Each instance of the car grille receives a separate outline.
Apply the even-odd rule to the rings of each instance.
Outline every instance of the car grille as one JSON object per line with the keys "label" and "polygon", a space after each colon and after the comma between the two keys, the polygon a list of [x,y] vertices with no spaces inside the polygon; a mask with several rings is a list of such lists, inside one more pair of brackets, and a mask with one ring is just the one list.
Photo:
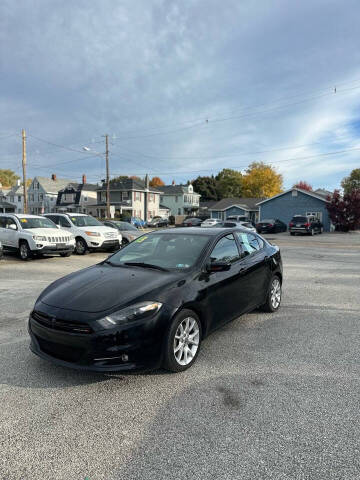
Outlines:
{"label": "car grille", "polygon": [[85,349],[77,347],[60,344],[55,343],[41,338],[36,335],[36,340],[38,341],[41,351],[51,356],[64,361],[75,362],[79,361],[81,357],[84,353]]}
{"label": "car grille", "polygon": [[36,311],[33,311],[31,315],[33,320],[35,320],[39,324],[48,328],[54,330],[80,334],[90,334],[94,332],[91,327],[85,323],[82,322],[76,323],[67,322],[47,315]]}
{"label": "car grille", "polygon": [[119,235],[115,232],[107,232],[104,234],[105,238],[117,238],[118,236]]}
{"label": "car grille", "polygon": [[71,237],[69,236],[64,236],[60,237],[47,237],[47,241],[53,243],[66,243],[70,241]]}

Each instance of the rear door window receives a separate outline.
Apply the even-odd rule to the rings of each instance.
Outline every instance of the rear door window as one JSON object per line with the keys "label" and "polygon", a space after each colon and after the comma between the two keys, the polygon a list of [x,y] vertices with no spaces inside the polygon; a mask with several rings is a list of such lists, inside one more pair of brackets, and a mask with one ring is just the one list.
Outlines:
{"label": "rear door window", "polygon": [[240,244],[245,255],[253,254],[254,252],[259,251],[262,247],[263,249],[263,242],[255,235],[250,233],[236,232],[237,237]]}
{"label": "rear door window", "polygon": [[210,255],[211,262],[217,261],[221,261],[233,263],[239,259],[240,257],[239,251],[233,234],[230,234],[223,237],[218,241]]}

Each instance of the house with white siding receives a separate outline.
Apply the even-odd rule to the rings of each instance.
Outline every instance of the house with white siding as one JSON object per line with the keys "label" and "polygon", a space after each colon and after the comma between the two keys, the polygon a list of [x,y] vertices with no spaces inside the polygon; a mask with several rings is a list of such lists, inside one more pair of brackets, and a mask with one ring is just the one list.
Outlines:
{"label": "house with white siding", "polygon": [[28,213],[33,214],[51,213],[56,211],[56,204],[59,190],[63,189],[70,183],[77,183],[69,179],[60,179],[53,173],[50,178],[36,176],[32,182],[28,189]]}

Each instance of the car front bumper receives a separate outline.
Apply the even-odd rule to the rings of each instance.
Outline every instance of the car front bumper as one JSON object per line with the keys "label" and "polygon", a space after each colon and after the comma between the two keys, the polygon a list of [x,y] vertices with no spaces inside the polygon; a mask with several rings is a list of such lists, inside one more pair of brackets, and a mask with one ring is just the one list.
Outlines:
{"label": "car front bumper", "polygon": [[74,250],[74,245],[68,245],[62,246],[64,245],[46,246],[46,245],[41,248],[37,248],[33,250],[32,249],[33,253],[46,254],[50,255],[55,254],[67,253],[71,252],[71,254]]}
{"label": "car front bumper", "polygon": [[88,239],[88,244],[91,249],[105,249],[120,248],[120,243],[119,239],[113,239],[105,240],[102,242],[101,240],[97,240],[93,238],[92,237],[89,241]]}
{"label": "car front bumper", "polygon": [[124,324],[113,329],[97,331],[86,334],[70,333],[45,326],[34,319],[31,314],[29,318],[28,329],[31,341],[30,350],[40,357],[53,363],[70,368],[102,372],[113,371],[142,371],[151,370],[161,367],[163,344],[165,330],[169,317],[166,312],[159,313],[150,319]]}

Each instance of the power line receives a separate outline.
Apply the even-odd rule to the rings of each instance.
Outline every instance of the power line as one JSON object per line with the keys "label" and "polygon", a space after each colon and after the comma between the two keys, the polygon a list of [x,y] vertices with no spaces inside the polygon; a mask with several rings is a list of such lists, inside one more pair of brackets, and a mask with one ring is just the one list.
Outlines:
{"label": "power line", "polygon": [[167,130],[153,133],[145,135],[140,135],[125,137],[120,136],[113,139],[116,140],[128,140],[142,138],[147,138],[157,136],[166,135],[192,129],[201,126],[203,127],[210,126],[216,123],[253,116],[262,115],[271,112],[283,109],[288,107],[297,105],[313,100],[325,97],[330,95],[333,96],[349,92],[360,88],[360,85],[346,89],[341,90],[337,90],[337,94],[333,91],[324,93],[320,95],[315,95],[304,99],[297,102],[294,102],[282,105],[276,105],[271,108],[265,110],[255,111],[246,112],[240,115],[229,116],[220,118],[206,118],[189,126],[173,130]]}

